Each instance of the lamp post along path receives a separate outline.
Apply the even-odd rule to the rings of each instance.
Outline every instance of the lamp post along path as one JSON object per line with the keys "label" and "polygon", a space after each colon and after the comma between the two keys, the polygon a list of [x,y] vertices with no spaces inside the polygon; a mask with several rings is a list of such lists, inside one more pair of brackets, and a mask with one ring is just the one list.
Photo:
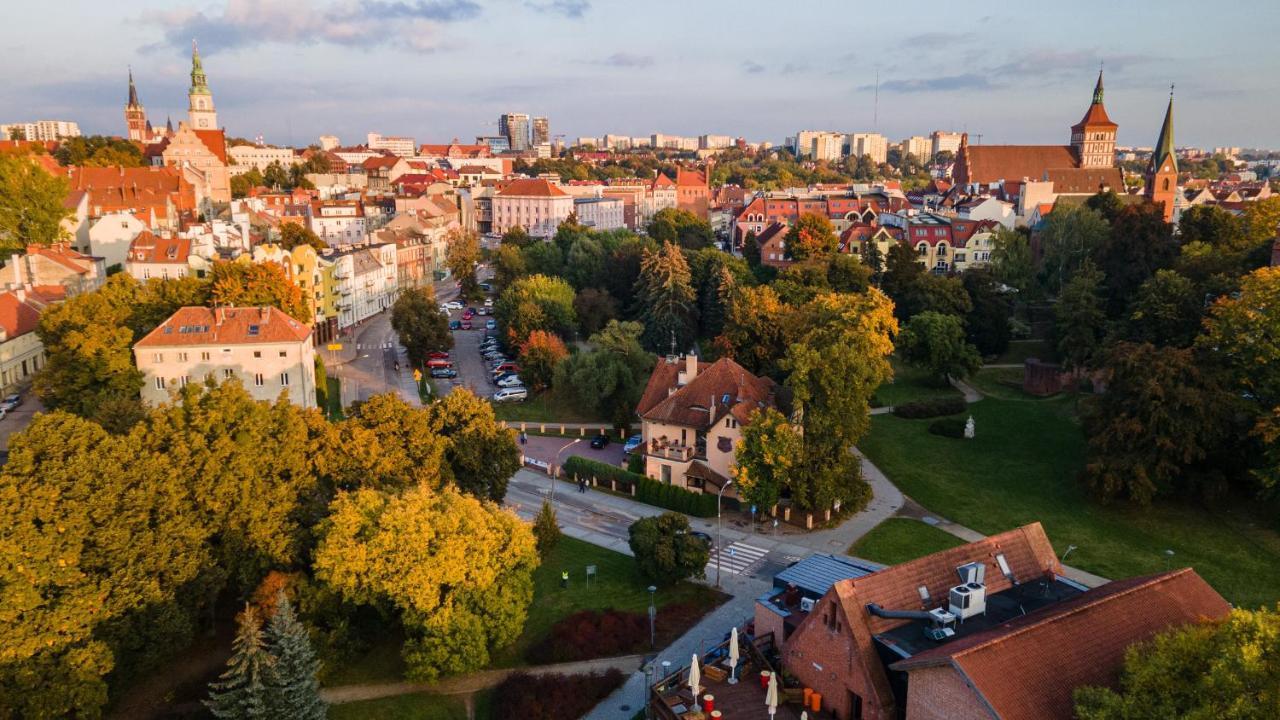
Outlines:
{"label": "lamp post along path", "polygon": [[721,588],[721,560],[722,550],[721,530],[722,526],[721,513],[721,504],[724,492],[734,482],[730,480],[720,489],[717,495],[717,526],[716,549],[716,587]]}
{"label": "lamp post along path", "polygon": [[581,438],[577,438],[562,446],[555,454],[553,463],[549,469],[549,474],[551,486],[550,491],[550,498],[552,506],[554,506],[556,483],[555,484],[556,475],[559,470],[561,454],[567,449],[573,445],[581,441]]}

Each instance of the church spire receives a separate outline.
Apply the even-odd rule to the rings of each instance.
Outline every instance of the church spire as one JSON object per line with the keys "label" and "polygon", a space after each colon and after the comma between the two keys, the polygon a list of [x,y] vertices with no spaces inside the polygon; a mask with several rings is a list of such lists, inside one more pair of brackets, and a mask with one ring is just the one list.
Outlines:
{"label": "church spire", "polygon": [[138,107],[140,104],[138,97],[136,88],[130,66],[128,74],[128,107]]}
{"label": "church spire", "polygon": [[1099,105],[1103,103],[1104,92],[1103,81],[1103,72],[1101,66],[1094,90],[1092,104]]}
{"label": "church spire", "polygon": [[189,91],[190,95],[201,94],[210,94],[205,73],[202,66],[202,62],[199,53],[197,44],[195,39],[192,40],[192,56],[191,87]]}
{"label": "church spire", "polygon": [[1171,86],[1169,100],[1166,112],[1152,158],[1152,166],[1158,169],[1168,155],[1176,172],[1176,154],[1174,150],[1173,123],[1173,86]]}

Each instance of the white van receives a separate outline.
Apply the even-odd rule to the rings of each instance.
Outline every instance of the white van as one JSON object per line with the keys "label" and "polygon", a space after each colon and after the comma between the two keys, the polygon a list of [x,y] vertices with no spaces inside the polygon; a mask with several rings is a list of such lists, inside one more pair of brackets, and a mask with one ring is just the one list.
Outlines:
{"label": "white van", "polygon": [[492,398],[495,403],[514,402],[522,402],[527,399],[527,389],[523,387],[514,387],[510,388],[504,388],[497,391]]}

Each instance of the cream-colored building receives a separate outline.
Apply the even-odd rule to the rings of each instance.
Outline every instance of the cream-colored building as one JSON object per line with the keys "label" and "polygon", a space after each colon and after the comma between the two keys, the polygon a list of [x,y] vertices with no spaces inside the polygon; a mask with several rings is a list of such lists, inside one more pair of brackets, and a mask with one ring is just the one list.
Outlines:
{"label": "cream-colored building", "polygon": [[392,306],[398,294],[398,266],[397,247],[395,243],[385,243],[346,248],[323,255],[334,264],[333,276],[337,284],[338,327],[342,329],[358,323]]}
{"label": "cream-colored building", "polygon": [[103,258],[106,267],[123,266],[128,256],[130,246],[134,239],[148,229],[148,225],[131,212],[120,211],[103,215],[91,224],[88,232],[89,240],[89,252],[93,255]]}
{"label": "cream-colored building", "polygon": [[230,177],[224,131],[215,129],[194,129],[185,123],[181,123],[173,135],[165,141],[158,157],[162,165],[183,168],[190,171],[187,175],[196,187],[197,195],[218,203],[231,201]]}
{"label": "cream-colored building", "polygon": [[247,168],[251,167],[264,172],[272,163],[277,163],[285,169],[298,162],[298,158],[294,150],[290,148],[281,148],[252,145],[236,145],[228,149],[227,153],[235,165]]}
{"label": "cream-colored building", "polygon": [[368,229],[365,208],[362,202],[355,200],[334,200],[313,203],[308,218],[308,223],[311,230],[329,245],[334,246],[356,244],[365,241]]}
{"label": "cream-colored building", "polygon": [[36,332],[42,305],[31,301],[26,290],[21,288],[0,293],[0,392],[9,392],[29,380],[33,374],[45,364],[43,346]]}
{"label": "cream-colored building", "polygon": [[135,361],[145,380],[141,395],[144,402],[154,406],[168,401],[172,393],[191,382],[199,383],[210,377],[220,383],[233,379],[238,379],[254,399],[273,402],[284,392],[289,401],[301,407],[310,408],[316,405],[315,354],[311,339],[311,327],[272,307],[252,307],[212,308],[190,306],[181,308],[134,346]]}
{"label": "cream-colored building", "polygon": [[66,243],[54,243],[48,246],[29,245],[24,254],[9,256],[0,267],[0,284],[12,287],[23,287],[36,288],[42,295],[60,299],[78,294],[95,290],[102,286],[106,277],[106,264],[102,258],[83,254],[73,249]]}
{"label": "cream-colored building", "polygon": [[[645,461],[645,474],[652,479],[696,492],[717,492],[728,483],[735,463],[736,444],[742,435],[742,428],[759,408],[775,406],[776,384],[769,378],[757,377],[727,357],[712,363],[703,363],[694,355],[680,357],[670,356],[657,362],[637,409],[642,425],[643,444],[640,449]],[[726,495],[736,497],[735,486],[731,486]]]}
{"label": "cream-colored building", "polygon": [[847,136],[848,154],[857,157],[867,156],[878,165],[887,162],[888,139],[883,135],[876,133],[854,133]]}
{"label": "cream-colored building", "polygon": [[560,225],[574,210],[574,197],[544,178],[527,178],[513,181],[496,193],[492,202],[493,219],[491,232],[502,234],[516,225],[524,228],[532,237],[552,237]]}
{"label": "cream-colored building", "polygon": [[914,156],[919,162],[924,163],[928,161],[932,155],[932,143],[930,138],[922,136],[911,136],[901,141],[900,146],[900,151],[904,159],[909,154]]}

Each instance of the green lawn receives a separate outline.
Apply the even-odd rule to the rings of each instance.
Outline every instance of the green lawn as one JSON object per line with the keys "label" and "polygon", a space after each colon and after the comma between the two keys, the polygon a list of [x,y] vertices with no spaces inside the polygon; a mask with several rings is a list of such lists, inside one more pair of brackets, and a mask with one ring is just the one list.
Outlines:
{"label": "green lawn", "polygon": [[984,368],[967,378],[967,382],[985,396],[1003,400],[1024,400],[1039,401],[1043,399],[1026,393],[1021,388],[1025,370],[1021,368]]}
{"label": "green lawn", "polygon": [[1157,572],[1169,567],[1192,566],[1231,602],[1250,608],[1280,600],[1280,537],[1253,504],[1243,503],[1209,507],[1201,503],[1163,502],[1146,509],[1124,504],[1100,505],[1089,498],[1076,478],[1083,462],[1084,442],[1074,411],[1076,398],[1070,396],[1038,401],[987,399],[969,406],[976,423],[976,438],[964,441],[928,434],[929,420],[906,420],[887,415],[873,417],[871,431],[860,448],[901,490],[932,511],[988,535],[1037,520],[1042,522],[1060,556],[1070,544],[1078,546],[1067,562],[1110,579]]}
{"label": "green lawn", "polygon": [[1029,358],[1035,358],[1049,362],[1054,361],[1056,354],[1047,340],[1017,340],[1011,341],[1006,351],[990,364],[1020,364]]}
{"label": "green lawn", "polygon": [[918,520],[907,518],[890,518],[877,526],[850,547],[848,553],[857,557],[889,565],[905,562],[935,552],[964,544],[961,539]]}
{"label": "green lawn", "polygon": [[962,394],[949,384],[940,383],[927,372],[907,365],[894,357],[891,361],[894,372],[893,380],[880,386],[874,394],[882,406],[893,406],[916,400],[938,397],[957,397]]}
{"label": "green lawn", "polygon": [[[466,720],[467,715],[463,699],[459,697],[440,696],[427,693],[417,693],[392,697],[330,706],[328,716],[329,720],[364,720],[368,718],[377,718],[381,720]],[[489,717],[487,712],[483,715],[477,712],[476,716],[478,720]]]}
{"label": "green lawn", "polygon": [[535,422],[601,422],[600,420],[583,414],[561,393],[551,390],[538,394],[532,395],[523,403],[495,403],[494,408],[496,417],[501,420]]}

